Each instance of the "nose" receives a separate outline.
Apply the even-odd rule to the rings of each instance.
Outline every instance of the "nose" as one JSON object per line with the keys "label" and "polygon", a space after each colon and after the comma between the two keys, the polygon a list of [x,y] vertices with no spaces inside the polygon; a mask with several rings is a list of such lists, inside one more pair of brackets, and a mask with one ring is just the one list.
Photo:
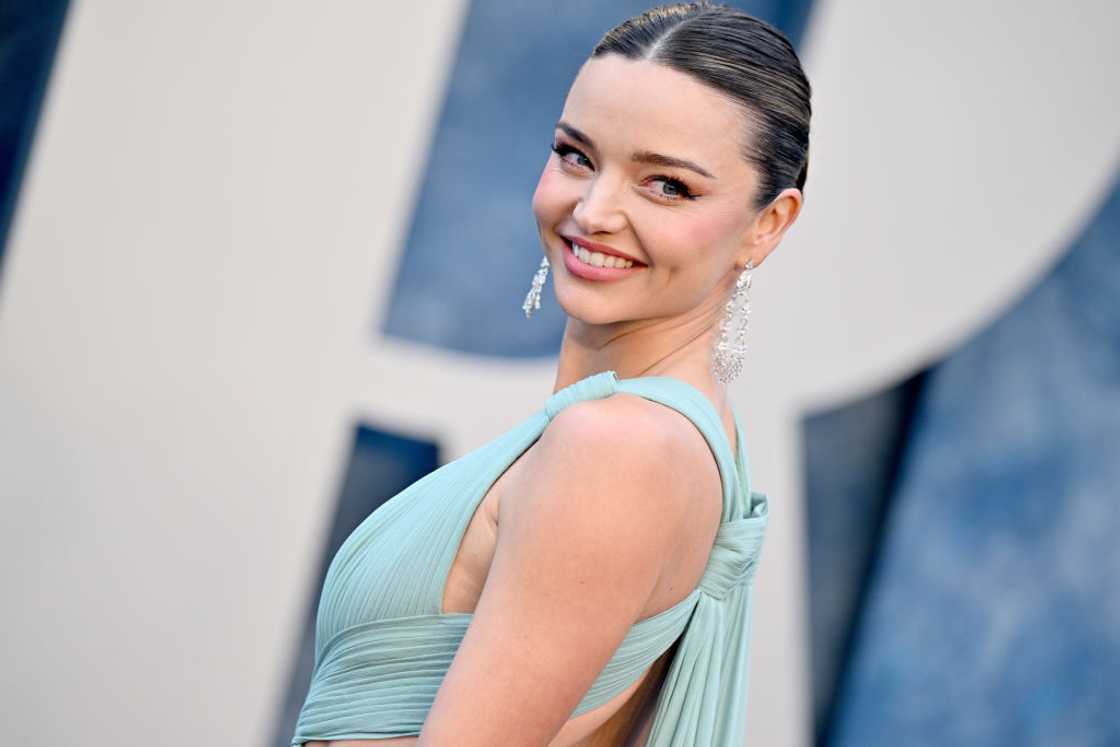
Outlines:
{"label": "nose", "polygon": [[618,193],[620,186],[617,181],[612,182],[601,175],[589,181],[587,189],[573,210],[572,217],[584,235],[619,232],[625,225],[625,217],[621,209]]}

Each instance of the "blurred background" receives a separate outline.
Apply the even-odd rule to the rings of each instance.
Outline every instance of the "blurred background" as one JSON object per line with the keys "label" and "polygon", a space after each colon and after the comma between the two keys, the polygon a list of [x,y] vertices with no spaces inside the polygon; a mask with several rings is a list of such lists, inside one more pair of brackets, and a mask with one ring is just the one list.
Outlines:
{"label": "blurred background", "polygon": [[[91,2],[0,0],[0,575],[4,602],[0,662],[5,739],[20,744],[288,745],[310,676],[313,616],[326,563],[351,529],[382,502],[422,475],[505,431],[543,405],[552,388],[564,318],[548,285],[532,321],[519,308],[541,257],[529,204],[569,82],[601,33],[652,4],[622,0],[434,0],[425,3]],[[811,158],[803,214],[753,280],[750,355],[730,394],[746,430],[754,487],[769,495],[772,514],[754,596],[748,745],[1120,745],[1120,101],[1117,3],[762,0],[732,3],[779,26],[796,45],[814,89]]]}

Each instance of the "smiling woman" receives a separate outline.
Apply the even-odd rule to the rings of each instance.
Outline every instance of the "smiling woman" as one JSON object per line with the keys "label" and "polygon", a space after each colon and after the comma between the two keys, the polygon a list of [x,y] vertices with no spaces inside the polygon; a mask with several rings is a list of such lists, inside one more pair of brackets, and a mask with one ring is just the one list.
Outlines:
{"label": "smiling woman", "polygon": [[661,6],[625,22],[604,36],[573,82],[532,202],[544,254],[543,269],[556,265],[555,296],[568,316],[553,393],[540,410],[502,436],[429,474],[376,509],[341,546],[328,571],[318,610],[314,676],[291,744],[339,747],[406,745],[586,747],[742,744],[745,721],[752,584],[768,519],[768,497],[751,489],[745,435],[726,394],[727,372],[739,372],[738,345],[722,338],[731,311],[738,308],[751,272],[772,251],[800,212],[808,156],[809,88],[794,51],[780,31],[740,11],[706,3]]}

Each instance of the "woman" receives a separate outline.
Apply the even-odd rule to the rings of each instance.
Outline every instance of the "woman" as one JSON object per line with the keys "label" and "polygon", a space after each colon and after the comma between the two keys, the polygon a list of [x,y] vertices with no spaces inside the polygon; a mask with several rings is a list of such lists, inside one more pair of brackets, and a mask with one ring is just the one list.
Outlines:
{"label": "woman", "polygon": [[543,409],[503,436],[424,477],[371,514],[339,550],[328,571],[318,616],[315,672],[292,744],[341,747],[407,745],[730,745],[743,743],[751,582],[767,520],[767,497],[751,490],[742,434],[724,386],[740,372],[750,272],[761,265],[799,214],[807,170],[810,88],[792,46],[776,29],[740,11],[704,3],[658,7],[619,25],[601,40],[571,86],[532,204],[545,254],[523,308],[530,316],[551,267],[556,299],[568,315],[554,391]]}

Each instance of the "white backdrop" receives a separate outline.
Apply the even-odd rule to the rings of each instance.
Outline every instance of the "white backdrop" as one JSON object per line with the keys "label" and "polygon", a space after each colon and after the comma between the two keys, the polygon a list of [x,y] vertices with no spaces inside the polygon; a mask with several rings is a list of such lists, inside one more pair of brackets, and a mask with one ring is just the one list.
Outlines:
{"label": "white backdrop", "polygon": [[[376,299],[386,298],[465,5],[456,0],[415,3],[141,3],[73,3],[14,223],[0,296],[0,546],[5,610],[0,660],[7,739],[24,744],[262,744],[271,732],[357,417],[441,441],[451,459],[501,432],[541,405],[553,387],[553,363],[500,363],[374,338]],[[1115,2],[1080,3],[1074,18],[1054,3],[845,3],[818,0],[802,52],[815,93],[810,175],[803,217],[754,278],[750,364],[731,394],[745,422],[755,487],[771,496],[771,521],[755,595],[749,743],[809,745],[802,493],[798,423],[802,411],[888,384],[937,358],[1000,310],[1059,254],[1115,171],[1120,143]]]}

